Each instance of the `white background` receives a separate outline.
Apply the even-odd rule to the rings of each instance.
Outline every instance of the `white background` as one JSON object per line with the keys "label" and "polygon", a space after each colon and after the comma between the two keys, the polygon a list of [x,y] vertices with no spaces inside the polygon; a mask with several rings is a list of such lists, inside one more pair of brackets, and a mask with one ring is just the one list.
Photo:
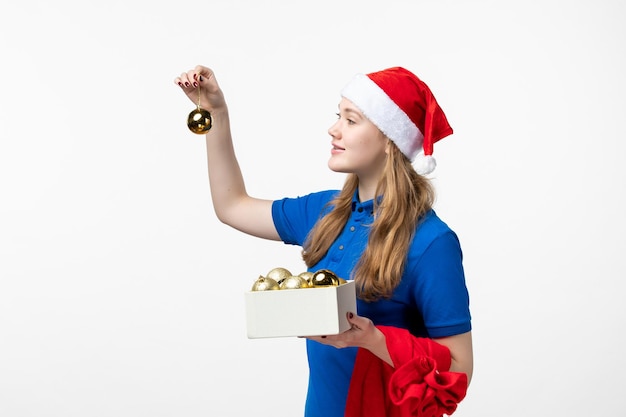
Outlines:
{"label": "white background", "polygon": [[172,81],[180,73],[202,63],[213,68],[229,102],[236,149],[251,195],[274,199],[342,185],[343,177],[328,171],[329,135],[341,89],[353,74],[399,65],[413,70],[431,86],[456,132],[435,146],[437,211],[461,237],[473,317],[476,375],[455,416],[615,415],[623,410],[625,360],[622,350],[626,313],[624,306],[625,190],[624,146],[626,5],[619,1],[305,1],[65,1],[2,2],[0,10],[0,417],[52,416],[75,417],[301,415],[307,376],[304,343],[301,339],[248,340],[245,335],[243,294],[258,276],[279,265],[298,273],[305,270],[296,247],[253,239],[217,222],[209,199],[204,140],[186,130],[186,116],[194,107]]}

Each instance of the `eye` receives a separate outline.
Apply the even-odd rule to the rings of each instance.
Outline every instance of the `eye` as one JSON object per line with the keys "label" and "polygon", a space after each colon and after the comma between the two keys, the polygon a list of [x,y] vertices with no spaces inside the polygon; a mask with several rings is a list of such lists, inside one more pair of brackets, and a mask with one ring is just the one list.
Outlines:
{"label": "eye", "polygon": [[[349,118],[346,118],[346,122],[347,121],[349,125],[352,125],[356,123],[353,119]],[[341,119],[341,115],[340,113],[336,113],[337,118],[340,119]]]}

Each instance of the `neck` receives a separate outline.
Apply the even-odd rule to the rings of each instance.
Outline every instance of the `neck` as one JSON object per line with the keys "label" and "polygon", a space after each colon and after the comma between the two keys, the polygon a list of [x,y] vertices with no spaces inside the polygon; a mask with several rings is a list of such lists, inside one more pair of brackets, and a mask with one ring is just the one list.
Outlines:
{"label": "neck", "polygon": [[359,178],[358,192],[359,200],[362,202],[372,200],[375,196],[377,185],[377,179],[368,181],[361,178]]}

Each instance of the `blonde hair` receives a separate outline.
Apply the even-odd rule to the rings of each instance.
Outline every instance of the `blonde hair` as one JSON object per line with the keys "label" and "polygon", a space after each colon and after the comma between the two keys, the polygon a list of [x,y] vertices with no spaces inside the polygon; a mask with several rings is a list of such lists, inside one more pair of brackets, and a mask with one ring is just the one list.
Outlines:
{"label": "blonde hair", "polygon": [[[403,274],[409,247],[419,221],[426,212],[431,209],[435,198],[434,190],[429,180],[416,172],[410,161],[392,141],[382,175],[377,186],[376,195],[381,197],[374,200],[374,220],[370,227],[368,243],[352,274],[360,298],[367,301],[374,301],[380,298],[388,298],[399,283]],[[303,246],[302,256],[307,266],[311,267],[319,262],[342,231],[351,214],[353,196],[358,186],[358,177],[354,174],[349,174],[342,189],[336,198],[329,203],[334,208],[316,223]]]}

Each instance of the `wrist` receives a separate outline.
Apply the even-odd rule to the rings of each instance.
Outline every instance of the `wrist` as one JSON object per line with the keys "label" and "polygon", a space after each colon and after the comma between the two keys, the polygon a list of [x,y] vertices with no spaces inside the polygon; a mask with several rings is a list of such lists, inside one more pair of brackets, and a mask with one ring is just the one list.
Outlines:
{"label": "wrist", "polygon": [[388,364],[393,367],[394,365],[388,350],[386,341],[386,337],[383,332],[376,327],[374,327],[374,331],[370,340],[370,342],[366,348],[373,354]]}

